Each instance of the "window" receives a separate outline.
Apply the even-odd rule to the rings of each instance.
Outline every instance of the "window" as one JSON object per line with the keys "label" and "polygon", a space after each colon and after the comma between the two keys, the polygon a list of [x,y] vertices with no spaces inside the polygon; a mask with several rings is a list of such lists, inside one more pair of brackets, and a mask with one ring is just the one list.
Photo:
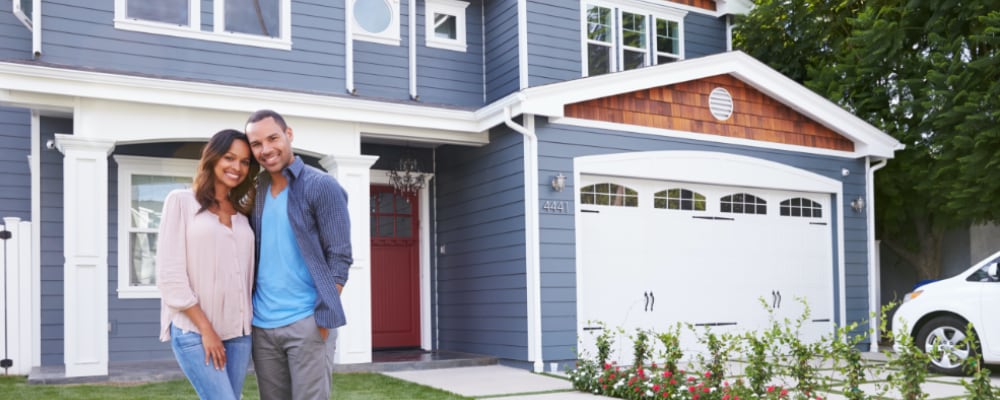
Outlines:
{"label": "window", "polygon": [[[174,36],[288,50],[291,50],[290,33],[290,0],[115,0],[115,27],[119,29]],[[212,16],[211,26],[202,23],[202,15]],[[211,10],[202,10],[202,4],[212,5]]]}
{"label": "window", "polygon": [[780,215],[783,216],[799,217],[818,218],[822,218],[822,206],[817,202],[804,198],[794,198],[785,200],[780,203]]}
{"label": "window", "polygon": [[686,12],[662,5],[649,4],[644,7],[623,6],[617,3],[625,1],[585,1],[583,7],[584,35],[584,74],[589,76],[634,69],[655,64],[669,63],[683,58],[682,41],[682,23]]}
{"label": "window", "polygon": [[706,211],[706,200],[703,195],[686,189],[675,188],[658,192],[654,194],[654,208],[663,209],[679,210],[702,211]]}
{"label": "window", "polygon": [[29,29],[32,29],[32,21],[31,21],[33,10],[33,0],[12,0],[12,7],[14,15]]}
{"label": "window", "polygon": [[118,166],[118,298],[159,298],[159,292],[155,285],[155,259],[157,244],[157,236],[164,200],[171,190],[190,187],[197,164],[197,160],[166,159],[117,155],[114,158]]}
{"label": "window", "polygon": [[467,47],[466,38],[466,24],[465,11],[469,4],[463,1],[447,0],[427,0],[425,12],[425,34],[426,46],[465,52]]}
{"label": "window", "polygon": [[636,191],[627,187],[611,183],[600,183],[581,188],[581,204],[586,204],[601,205],[623,207],[638,207],[638,195]]}
{"label": "window", "polygon": [[724,213],[751,214],[759,214],[763,215],[767,213],[766,208],[766,201],[758,197],[745,193],[738,193],[730,195],[721,198],[720,203],[720,211]]}
{"label": "window", "polygon": [[355,39],[391,45],[399,45],[400,41],[400,0],[353,0],[352,7],[353,38]]}

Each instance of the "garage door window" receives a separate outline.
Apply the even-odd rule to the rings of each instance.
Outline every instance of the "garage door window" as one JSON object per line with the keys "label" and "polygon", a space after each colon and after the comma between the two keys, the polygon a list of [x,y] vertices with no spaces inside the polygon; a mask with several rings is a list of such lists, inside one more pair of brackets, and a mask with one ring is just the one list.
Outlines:
{"label": "garage door window", "polygon": [[783,216],[817,218],[822,218],[822,205],[809,199],[801,198],[793,198],[785,200],[780,203],[780,215]]}
{"label": "garage door window", "polygon": [[706,211],[706,200],[704,195],[687,189],[678,188],[674,188],[654,193],[654,208],[663,209],[679,210],[702,211]]}
{"label": "garage door window", "polygon": [[638,207],[638,195],[637,191],[624,186],[611,183],[599,183],[581,188],[581,204],[599,205],[625,207]]}
{"label": "garage door window", "polygon": [[767,214],[766,208],[766,201],[756,196],[746,193],[737,193],[720,198],[720,211],[725,213],[748,214],[758,214],[763,215]]}

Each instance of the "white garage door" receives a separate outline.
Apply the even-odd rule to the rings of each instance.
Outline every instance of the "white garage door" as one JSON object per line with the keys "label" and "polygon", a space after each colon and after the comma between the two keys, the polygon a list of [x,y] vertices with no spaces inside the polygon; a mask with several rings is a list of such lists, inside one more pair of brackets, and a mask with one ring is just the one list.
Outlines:
{"label": "white garage door", "polygon": [[[829,193],[814,193],[586,175],[582,175],[578,193],[580,274],[578,292],[582,348],[593,354],[594,321],[604,322],[609,328],[622,327],[628,335],[640,328],[661,332],[681,321],[717,332],[753,330],[770,324],[766,306],[774,308],[776,318],[796,320],[803,312],[802,298],[812,312],[800,330],[803,339],[815,339],[832,331],[833,309],[833,264]],[[682,330],[682,343],[688,354],[703,350],[694,333]],[[631,342],[621,337],[614,347],[620,362],[631,361]]]}

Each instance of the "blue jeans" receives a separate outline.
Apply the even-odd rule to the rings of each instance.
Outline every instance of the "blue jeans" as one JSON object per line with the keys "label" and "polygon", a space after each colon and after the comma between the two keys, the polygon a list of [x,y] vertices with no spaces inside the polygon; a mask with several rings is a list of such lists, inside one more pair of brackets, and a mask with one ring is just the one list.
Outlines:
{"label": "blue jeans", "polygon": [[251,357],[251,335],[246,335],[223,341],[227,361],[223,370],[216,370],[212,364],[205,365],[205,354],[201,334],[194,332],[184,332],[171,324],[171,346],[181,368],[201,399],[239,400]]}

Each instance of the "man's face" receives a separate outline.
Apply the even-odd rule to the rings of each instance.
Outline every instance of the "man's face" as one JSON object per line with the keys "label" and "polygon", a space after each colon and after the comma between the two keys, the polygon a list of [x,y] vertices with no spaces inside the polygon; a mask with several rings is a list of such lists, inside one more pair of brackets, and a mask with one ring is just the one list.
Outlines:
{"label": "man's face", "polygon": [[263,168],[272,174],[278,174],[293,161],[294,156],[291,147],[293,133],[290,127],[283,130],[272,118],[268,118],[247,124],[246,131],[252,152],[254,156]]}

